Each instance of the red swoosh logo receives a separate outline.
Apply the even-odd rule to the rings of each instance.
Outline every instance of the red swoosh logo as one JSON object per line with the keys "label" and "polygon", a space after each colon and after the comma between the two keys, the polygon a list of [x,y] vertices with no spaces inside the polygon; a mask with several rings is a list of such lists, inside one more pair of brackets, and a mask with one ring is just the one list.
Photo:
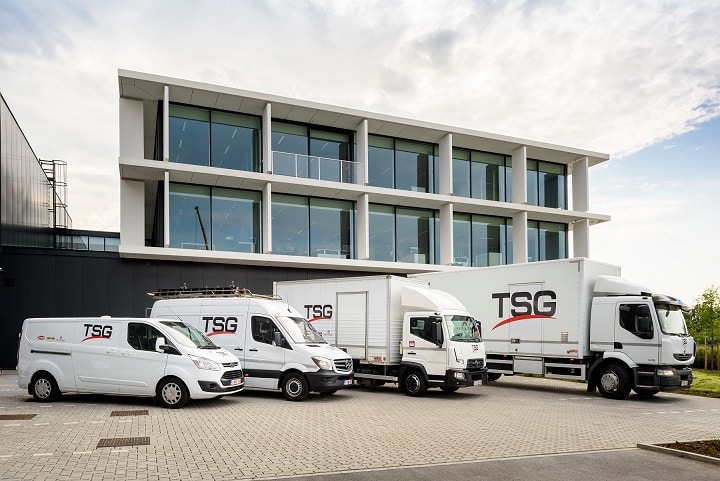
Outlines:
{"label": "red swoosh logo", "polygon": [[505,319],[494,326],[491,330],[493,330],[501,326],[514,322],[523,320],[534,319],[555,319],[554,317],[543,315],[524,315],[522,316],[517,316]]}
{"label": "red swoosh logo", "polygon": [[80,341],[83,342],[84,342],[88,340],[97,339],[110,339],[110,337],[102,336],[90,336],[92,337],[88,337]]}
{"label": "red swoosh logo", "polygon": [[233,334],[236,332],[230,331],[216,331],[218,332],[206,333],[206,336],[210,337],[211,336],[225,334]]}
{"label": "red swoosh logo", "polygon": [[313,322],[319,320],[330,320],[333,318],[329,317],[315,317],[307,320],[309,321],[307,322]]}

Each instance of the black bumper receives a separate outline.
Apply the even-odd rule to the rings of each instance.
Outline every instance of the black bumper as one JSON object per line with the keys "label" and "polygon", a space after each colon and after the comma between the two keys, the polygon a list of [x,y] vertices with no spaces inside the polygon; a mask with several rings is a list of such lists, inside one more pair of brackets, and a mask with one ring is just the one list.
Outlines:
{"label": "black bumper", "polygon": [[[480,370],[450,370],[446,371],[445,380],[445,385],[448,387],[468,387],[487,384],[487,369],[482,369]],[[455,373],[464,373],[464,379],[458,379],[455,375]]]}
{"label": "black bumper", "polygon": [[218,384],[217,382],[211,381],[198,381],[200,387],[202,391],[222,394],[223,393],[234,393],[242,391],[244,387],[244,381],[239,384],[233,385],[229,385],[230,380],[222,380],[223,385]]}
{"label": "black bumper", "polygon": [[663,391],[669,391],[683,389],[688,389],[692,383],[692,369],[688,367],[683,368],[674,368],[675,374],[674,376],[655,376],[656,387],[657,386]]}
{"label": "black bumper", "polygon": [[336,373],[332,371],[323,371],[305,373],[308,379],[310,391],[322,393],[325,392],[329,392],[348,387],[353,384],[353,373],[345,374]]}

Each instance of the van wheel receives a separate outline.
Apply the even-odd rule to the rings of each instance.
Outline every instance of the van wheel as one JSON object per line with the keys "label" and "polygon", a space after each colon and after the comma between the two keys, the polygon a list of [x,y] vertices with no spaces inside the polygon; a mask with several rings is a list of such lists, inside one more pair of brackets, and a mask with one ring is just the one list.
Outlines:
{"label": "van wheel", "polygon": [[34,377],[29,388],[30,393],[36,401],[43,402],[52,402],[56,400],[60,397],[60,392],[57,383],[52,375],[45,373],[37,373]]}
{"label": "van wheel", "polygon": [[601,367],[597,376],[597,387],[603,397],[620,400],[627,397],[631,389],[629,374],[625,368],[615,363],[610,363]]}
{"label": "van wheel", "polygon": [[281,388],[283,396],[288,400],[293,401],[302,401],[308,396],[309,390],[308,384],[304,376],[298,373],[291,373],[284,377],[281,383]]}
{"label": "van wheel", "polygon": [[422,375],[419,371],[415,370],[410,370],[405,376],[402,383],[405,393],[410,396],[415,397],[423,396],[427,390],[427,385]]}
{"label": "van wheel", "polygon": [[157,401],[164,407],[174,409],[183,407],[189,400],[189,395],[188,390],[184,383],[177,378],[171,377],[161,380],[157,387],[156,394]]}

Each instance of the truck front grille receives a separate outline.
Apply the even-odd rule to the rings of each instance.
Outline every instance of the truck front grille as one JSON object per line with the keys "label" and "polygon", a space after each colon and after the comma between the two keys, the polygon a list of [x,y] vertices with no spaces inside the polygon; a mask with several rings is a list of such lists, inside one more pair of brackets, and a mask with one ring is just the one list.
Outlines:
{"label": "truck front grille", "polygon": [[684,354],[674,354],[673,356],[676,360],[681,361],[689,361],[693,354],[687,353]]}
{"label": "truck front grille", "polygon": [[482,369],[484,366],[484,359],[469,359],[467,363],[467,368],[470,369]]}
{"label": "truck front grille", "polygon": [[343,372],[348,372],[352,371],[353,364],[351,359],[342,359],[338,360],[334,360],[334,366],[336,370],[336,371]]}

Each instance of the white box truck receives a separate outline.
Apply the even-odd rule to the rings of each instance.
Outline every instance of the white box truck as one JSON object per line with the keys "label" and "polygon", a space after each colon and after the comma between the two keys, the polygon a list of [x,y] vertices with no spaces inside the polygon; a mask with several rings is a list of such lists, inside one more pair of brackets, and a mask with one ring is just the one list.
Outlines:
{"label": "white box truck", "polygon": [[557,260],[420,274],[411,277],[430,283],[431,287],[448,291],[458,297],[482,323],[487,352],[487,362],[490,380],[517,373],[536,374],[548,377],[588,381],[588,392],[597,389],[607,398],[623,399],[633,390],[640,396],[650,396],[660,391],[687,388],[691,385],[695,346],[693,338],[689,336],[682,312],[684,305],[680,300],[664,295],[653,295],[649,289],[621,278],[620,267],[583,258]]}
{"label": "white box truck", "polygon": [[47,402],[57,400],[61,394],[70,392],[144,396],[155,397],[160,404],[169,408],[180,408],[191,399],[216,398],[242,391],[244,385],[243,374],[236,356],[219,347],[193,327],[176,320],[99,317],[95,318],[29,318],[24,321],[20,335],[17,371],[19,388],[24,389],[38,401]]}
{"label": "white box truck", "polygon": [[353,384],[352,360],[348,354],[328,344],[300,313],[277,297],[255,294],[244,288],[229,287],[225,288],[198,288],[166,289],[148,293],[155,299],[150,316],[177,319],[187,322],[199,329],[216,343],[239,357],[245,376],[245,387],[276,390],[280,389],[285,398],[292,401],[302,401],[313,391],[327,396]]}
{"label": "white box truck", "polygon": [[357,384],[379,386],[386,382],[398,383],[400,390],[412,396],[421,396],[429,387],[438,387],[451,393],[460,387],[480,385],[486,381],[485,352],[479,325],[455,297],[436,289],[430,289],[426,282],[393,276],[369,276],[300,281],[274,282],[274,293],[302,312],[315,327],[331,343],[346,351],[353,359]]}

